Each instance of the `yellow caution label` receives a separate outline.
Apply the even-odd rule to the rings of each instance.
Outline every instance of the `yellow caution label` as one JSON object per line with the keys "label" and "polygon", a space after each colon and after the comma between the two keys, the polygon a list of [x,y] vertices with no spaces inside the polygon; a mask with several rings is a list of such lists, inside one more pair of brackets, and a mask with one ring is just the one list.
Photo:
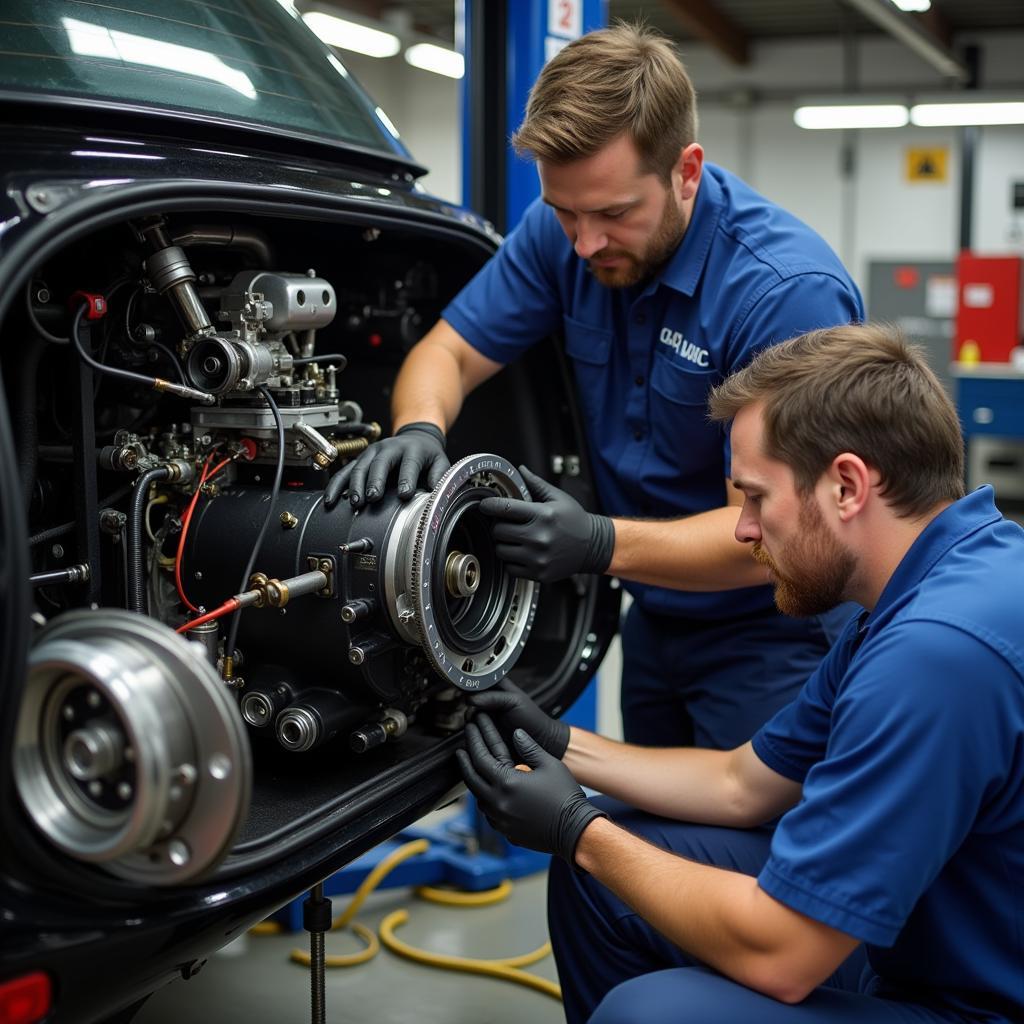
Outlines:
{"label": "yellow caution label", "polygon": [[948,177],[948,166],[949,146],[934,146],[925,148],[913,147],[908,147],[906,151],[906,172],[907,180],[914,182],[946,182]]}

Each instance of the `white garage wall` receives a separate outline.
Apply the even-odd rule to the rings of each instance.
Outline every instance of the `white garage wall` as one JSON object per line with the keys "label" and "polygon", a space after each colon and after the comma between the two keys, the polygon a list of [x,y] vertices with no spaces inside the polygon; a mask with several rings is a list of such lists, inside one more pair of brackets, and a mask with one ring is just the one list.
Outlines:
{"label": "white garage wall", "polygon": [[[739,115],[721,100],[724,91],[753,87],[770,97],[774,91],[805,91],[808,97],[843,89],[843,52],[839,43],[787,42],[758,44],[750,69],[733,70],[705,47],[694,46],[683,55],[700,92],[708,97],[702,108],[700,137],[710,158],[736,171],[755,187],[814,226],[838,252],[863,288],[870,260],[909,258],[954,259],[959,245],[960,130],[908,128],[848,132],[854,160],[853,178],[843,178],[842,163],[843,133],[802,131],[792,123],[792,99],[765,100]],[[1024,127],[982,128],[976,153],[973,246],[978,252],[1024,252],[1024,218],[1010,209],[1011,182],[1024,180]],[[923,85],[940,92],[942,82],[921,60],[892,40],[875,39],[861,43],[855,71],[863,89],[871,90]],[[978,36],[983,49],[983,86],[994,89],[1022,81],[1020,55],[1024,33]],[[948,146],[949,162],[947,182],[908,182],[905,169],[907,147]]]}

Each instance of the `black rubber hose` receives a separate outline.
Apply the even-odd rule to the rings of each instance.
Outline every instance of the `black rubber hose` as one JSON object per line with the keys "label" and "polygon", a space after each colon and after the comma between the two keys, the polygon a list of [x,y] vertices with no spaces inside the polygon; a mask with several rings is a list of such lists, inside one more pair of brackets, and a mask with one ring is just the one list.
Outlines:
{"label": "black rubber hose", "polygon": [[155,388],[157,383],[156,378],[127,370],[107,365],[96,360],[86,349],[80,335],[80,327],[82,319],[88,307],[84,304],[79,307],[74,316],[71,329],[71,337],[74,345],[81,359],[91,367],[94,371],[123,379],[145,384],[151,388]]}
{"label": "black rubber hose", "polygon": [[[266,515],[251,552],[236,593],[240,594],[247,590],[259,551],[274,514],[274,510],[281,487],[283,476],[285,456],[285,445],[284,426],[280,411],[269,391],[264,385],[256,389],[261,393],[271,409],[277,427],[278,455],[276,470]],[[231,617],[224,654],[226,658],[233,658],[236,645],[242,609],[240,607]]]}
{"label": "black rubber hose", "polygon": [[[72,532],[77,524],[77,520],[73,520],[46,529],[29,537],[28,544],[30,548],[34,546],[60,537]],[[118,489],[98,502],[100,508],[111,506],[118,501],[132,490],[133,485],[129,484]]]}
{"label": "black rubber hose", "polygon": [[163,466],[147,470],[135,483],[132,494],[128,524],[128,590],[129,610],[143,614],[147,613],[145,594],[146,593],[143,551],[143,530],[149,487],[155,481],[165,479],[171,474],[168,467]]}

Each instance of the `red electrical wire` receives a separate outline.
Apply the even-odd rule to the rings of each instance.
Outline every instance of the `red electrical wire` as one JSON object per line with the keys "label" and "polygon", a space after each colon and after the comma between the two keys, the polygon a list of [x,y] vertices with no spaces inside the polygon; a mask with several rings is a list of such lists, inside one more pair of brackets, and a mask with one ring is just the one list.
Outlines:
{"label": "red electrical wire", "polygon": [[176,632],[183,633],[193,628],[223,616],[224,615],[234,611],[239,607],[240,601],[235,597],[231,597],[216,609],[198,617],[176,628]]}
{"label": "red electrical wire", "polygon": [[203,485],[211,479],[231,461],[230,457],[223,459],[211,472],[210,465],[216,453],[212,452],[207,456],[194,493],[187,509],[182,519],[182,525],[176,554],[174,571],[176,587],[181,601],[190,611],[197,612],[199,608],[190,601],[185,593],[181,576],[181,567],[184,548],[189,526],[194,509],[202,492]]}

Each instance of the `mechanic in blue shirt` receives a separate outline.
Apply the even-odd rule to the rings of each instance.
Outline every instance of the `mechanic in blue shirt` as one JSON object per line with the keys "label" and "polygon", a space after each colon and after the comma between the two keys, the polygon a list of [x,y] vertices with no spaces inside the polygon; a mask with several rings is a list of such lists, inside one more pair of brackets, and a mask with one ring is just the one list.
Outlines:
{"label": "mechanic in blue shirt", "polygon": [[[484,713],[467,727],[468,751],[458,755],[483,812],[517,843],[555,852],[549,888],[549,921],[569,1022],[658,1024],[976,1022],[1024,1021],[1024,533],[1000,516],[988,486],[963,497],[963,447],[955,409],[921,355],[886,326],[858,325],[816,331],[768,350],[714,392],[710,405],[715,420],[732,420],[733,480],[745,496],[736,534],[770,570],[780,607],[803,616],[848,599],[864,606],[799,694],[747,743],[731,751],[649,749],[612,742],[548,717],[510,685],[472,698]],[[630,804],[588,802],[576,780]],[[783,814],[774,833],[752,827]]]}
{"label": "mechanic in blue shirt", "polygon": [[606,516],[590,514],[568,495],[528,472],[524,474],[536,503],[485,501],[480,509],[496,518],[497,550],[512,573],[548,582],[583,572],[606,572],[624,579],[635,601],[624,628],[622,702],[625,738],[653,746],[687,742],[722,748],[739,744],[795,693],[828,648],[849,613],[788,621],[774,609],[764,573],[733,538],[740,496],[729,484],[729,453],[722,429],[706,419],[707,392],[761,348],[810,329],[862,319],[861,297],[835,254],[814,231],[725,171],[704,161],[696,136],[696,104],[691,82],[667,40],[646,30],[622,25],[590,34],[566,47],[542,70],[514,143],[537,160],[542,193],[493,259],[442,313],[443,318],[410,353],[395,384],[392,407],[396,436],[376,445],[334,478],[326,496],[329,508],[347,483],[353,506],[380,498],[395,467],[399,497],[410,498],[421,474],[431,488],[448,466],[443,440],[468,393],[540,340],[561,331],[578,386],[598,493]]}

